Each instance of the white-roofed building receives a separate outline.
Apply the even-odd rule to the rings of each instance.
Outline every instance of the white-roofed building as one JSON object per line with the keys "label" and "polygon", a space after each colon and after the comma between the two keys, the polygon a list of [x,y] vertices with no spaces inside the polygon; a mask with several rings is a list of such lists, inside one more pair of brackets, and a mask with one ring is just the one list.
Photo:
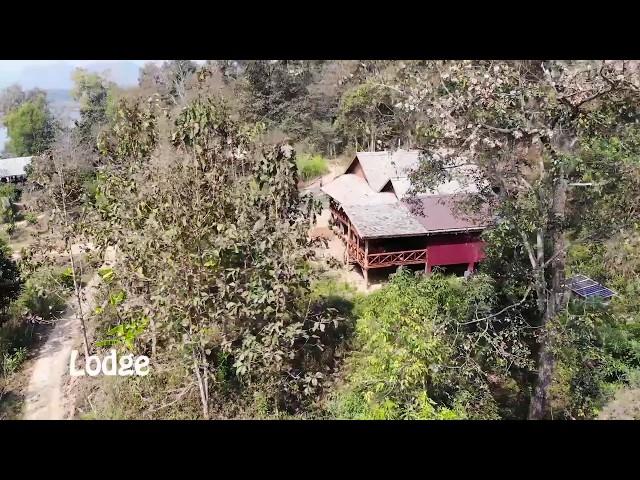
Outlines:
{"label": "white-roofed building", "polygon": [[27,157],[19,157],[3,159],[0,159],[0,181],[5,182],[13,182],[24,181],[26,178],[26,168],[31,163],[32,155]]}

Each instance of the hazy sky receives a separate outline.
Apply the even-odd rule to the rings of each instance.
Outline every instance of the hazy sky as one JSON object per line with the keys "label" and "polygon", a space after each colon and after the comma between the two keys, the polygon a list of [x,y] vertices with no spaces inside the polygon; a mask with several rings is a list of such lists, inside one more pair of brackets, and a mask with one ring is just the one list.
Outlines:
{"label": "hazy sky", "polygon": [[[76,67],[83,67],[87,65],[104,63],[106,65],[115,61],[113,60],[0,60],[0,70],[5,71],[19,71],[26,67],[35,66],[44,66],[63,63]],[[141,66],[148,62],[154,62],[161,63],[161,60],[129,60]]]}

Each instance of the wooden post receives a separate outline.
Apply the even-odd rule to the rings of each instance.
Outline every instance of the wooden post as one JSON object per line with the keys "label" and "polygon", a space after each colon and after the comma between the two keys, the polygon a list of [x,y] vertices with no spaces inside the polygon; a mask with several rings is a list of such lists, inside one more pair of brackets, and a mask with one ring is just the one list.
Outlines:
{"label": "wooden post", "polygon": [[348,265],[349,261],[349,249],[351,237],[351,226],[350,221],[347,225],[346,250],[345,248],[345,265]]}
{"label": "wooden post", "polygon": [[425,274],[430,274],[431,272],[431,266],[429,265],[429,261],[428,250],[429,249],[425,248]]}
{"label": "wooden post", "polygon": [[368,239],[364,239],[365,245],[365,250],[364,267],[363,271],[365,283],[366,288],[368,289],[369,285],[368,278],[368,250],[369,245],[368,243]]}

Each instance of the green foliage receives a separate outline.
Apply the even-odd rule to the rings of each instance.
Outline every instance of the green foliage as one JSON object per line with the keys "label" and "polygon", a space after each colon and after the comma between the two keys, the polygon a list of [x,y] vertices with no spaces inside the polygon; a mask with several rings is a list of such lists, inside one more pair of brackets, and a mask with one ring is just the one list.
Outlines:
{"label": "green foliage", "polygon": [[71,92],[74,99],[80,103],[80,119],[77,123],[77,132],[83,142],[95,146],[95,140],[99,130],[114,118],[116,98],[115,91],[115,85],[97,74],[81,69],[76,69],[72,76],[74,83],[74,87]]}
{"label": "green foliage", "polygon": [[[130,351],[134,351],[136,339],[145,332],[149,324],[149,318],[142,316],[141,318],[124,323],[119,324],[112,327],[107,331],[108,338],[95,342],[96,346],[101,347],[122,345],[123,346]],[[112,303],[114,306],[122,302],[116,298]]]}
{"label": "green foliage", "polygon": [[38,223],[38,217],[36,213],[34,212],[27,212],[24,214],[24,218],[29,224],[34,225]]}
{"label": "green foliage", "polygon": [[[138,348],[156,350],[158,356],[176,350],[202,392],[203,416],[214,407],[208,398],[235,394],[243,398],[258,388],[266,395],[270,409],[293,411],[311,403],[330,382],[328,377],[339,360],[334,354],[344,335],[338,315],[316,309],[309,300],[309,259],[312,253],[307,233],[318,212],[317,202],[299,195],[295,154],[289,146],[280,145],[255,152],[250,141],[252,129],[243,129],[230,117],[227,105],[215,98],[199,96],[184,107],[173,120],[170,144],[154,130],[152,106],[145,108],[122,105],[115,126],[105,140],[110,161],[98,179],[93,235],[106,244],[118,243],[122,257],[115,275],[111,269],[100,272],[111,288],[126,291],[126,298],[104,307],[117,323],[111,325],[111,336],[128,339],[131,347],[135,339]],[[142,304],[150,323],[138,324]],[[150,155],[158,141],[163,158]]]}
{"label": "green foliage", "polygon": [[303,181],[308,181],[312,179],[328,173],[328,165],[326,160],[322,155],[318,154],[314,155],[310,154],[305,154],[297,157],[296,162],[299,174]]}
{"label": "green foliage", "polygon": [[[7,183],[0,183],[0,223],[7,223],[12,224],[15,222],[17,210],[16,209],[15,203],[18,199],[20,195],[20,191],[14,185]],[[10,234],[13,232],[7,232]]]}
{"label": "green foliage", "polygon": [[7,198],[11,202],[15,202],[19,199],[21,191],[13,184],[9,183],[0,183],[0,198]]}
{"label": "green foliage", "polygon": [[6,147],[8,151],[17,156],[37,155],[42,153],[51,146],[54,139],[56,126],[52,115],[43,97],[38,97],[33,100],[25,102],[21,106],[5,115],[4,121],[9,139]]}
{"label": "green foliage", "polygon": [[603,244],[595,242],[572,245],[568,252],[567,260],[568,274],[573,275],[580,274],[585,275],[598,281],[604,281],[608,280],[608,270],[604,261],[605,247]]}
{"label": "green foliage", "polygon": [[527,348],[519,339],[518,326],[524,326],[518,317],[478,319],[489,314],[495,301],[492,284],[486,277],[478,276],[467,282],[437,274],[424,278],[416,278],[406,271],[401,271],[383,288],[367,297],[357,324],[357,347],[350,361],[346,386],[338,396],[332,408],[339,417],[385,419],[496,418],[498,409],[486,379],[488,372],[504,374],[514,362],[526,366]]}
{"label": "green foliage", "polygon": [[593,418],[611,394],[610,386],[628,383],[640,367],[640,325],[637,321],[627,322],[610,310],[601,306],[576,301],[571,305],[567,314],[560,317],[554,325],[555,353],[558,363],[558,369],[552,389],[552,407],[555,416],[567,418]]}
{"label": "green foliage", "polygon": [[32,274],[25,282],[23,289],[15,303],[14,309],[21,314],[32,315],[45,320],[49,320],[54,319],[62,314],[66,307],[66,299],[71,294],[72,284],[72,279],[70,283],[70,273],[66,269],[42,268]]}
{"label": "green foliage", "polygon": [[314,282],[312,286],[311,297],[313,302],[321,302],[329,308],[334,308],[344,315],[351,317],[356,318],[364,301],[364,295],[358,292],[356,288],[351,284],[345,281],[336,280],[335,278],[330,278],[322,277]]}
{"label": "green foliage", "polygon": [[628,125],[620,124],[614,132],[583,138],[575,158],[576,172],[580,177],[580,181],[591,185],[578,189],[575,193],[575,205],[572,211],[577,218],[576,227],[577,233],[587,235],[591,238],[608,238],[612,233],[620,230],[640,227],[640,215],[636,208],[640,200],[640,128],[635,124]]}
{"label": "green foliage", "polygon": [[345,92],[340,102],[339,114],[336,120],[336,126],[345,136],[353,138],[362,146],[367,145],[369,150],[376,150],[378,140],[386,139],[388,132],[387,118],[392,115],[387,98],[387,90],[383,87],[370,83],[365,84],[356,86]]}
{"label": "green foliage", "polygon": [[11,251],[5,239],[0,236],[0,316],[4,313],[12,300],[16,298],[20,290],[21,286],[20,272],[16,264],[11,258]]}
{"label": "green foliage", "polygon": [[24,361],[26,357],[27,351],[24,347],[15,348],[12,353],[4,352],[1,359],[0,370],[0,375],[7,376],[15,372]]}

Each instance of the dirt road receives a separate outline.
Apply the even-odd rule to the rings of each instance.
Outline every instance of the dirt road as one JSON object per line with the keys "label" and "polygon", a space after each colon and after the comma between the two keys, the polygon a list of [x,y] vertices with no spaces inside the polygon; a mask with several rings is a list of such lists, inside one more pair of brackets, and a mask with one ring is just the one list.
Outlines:
{"label": "dirt road", "polygon": [[[81,331],[80,326],[72,300],[69,301],[70,306],[64,316],[57,321],[46,342],[41,349],[33,367],[32,373],[25,397],[25,408],[23,418],[29,420],[60,419],[68,419],[73,417],[74,411],[73,393],[72,389],[66,388],[66,381],[69,377],[69,362],[72,350],[77,349],[80,353]],[[86,318],[87,314],[93,307],[94,296],[100,279],[97,273],[84,288],[82,297],[83,301],[82,309]],[[108,250],[105,254],[105,265],[111,264],[113,260],[113,250]]]}

